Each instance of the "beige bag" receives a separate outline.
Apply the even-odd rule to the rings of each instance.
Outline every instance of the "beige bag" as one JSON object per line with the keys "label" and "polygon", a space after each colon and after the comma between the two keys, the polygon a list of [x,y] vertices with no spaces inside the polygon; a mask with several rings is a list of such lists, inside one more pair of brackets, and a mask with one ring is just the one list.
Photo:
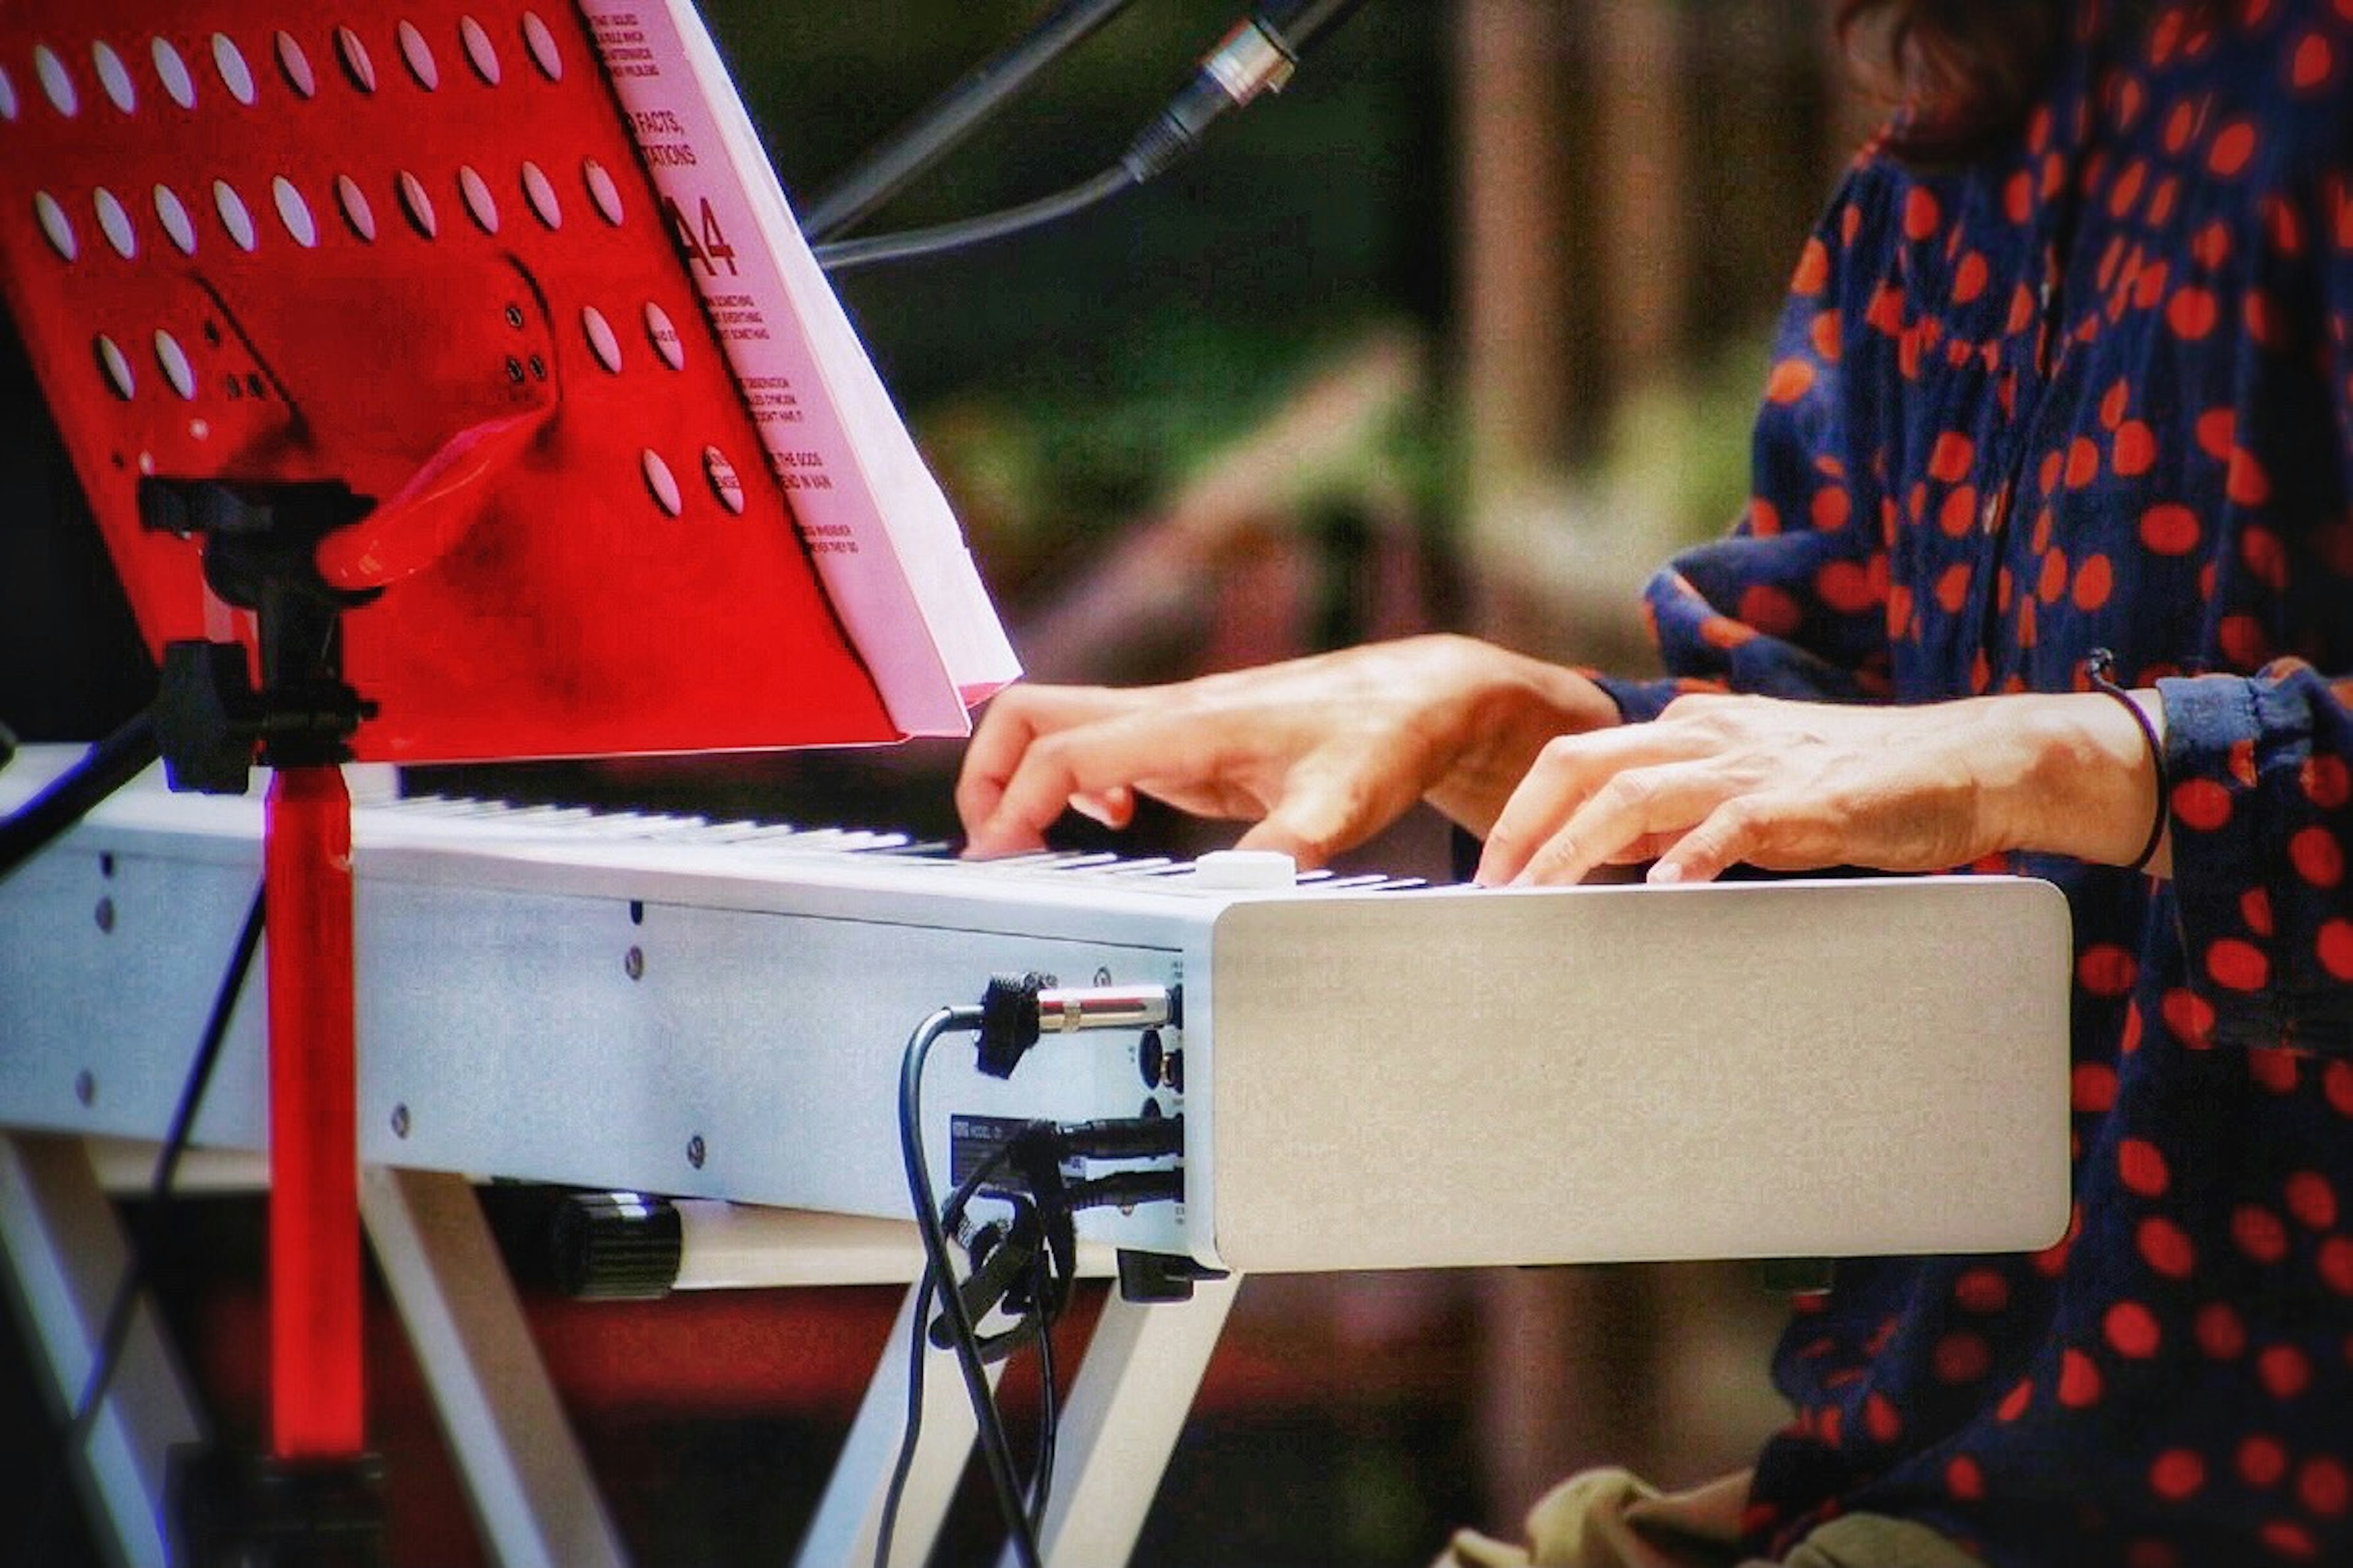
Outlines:
{"label": "beige bag", "polygon": [[[1583,1471],[1555,1487],[1529,1511],[1526,1545],[1506,1543],[1469,1530],[1459,1531],[1433,1568],[1757,1568],[1763,1561],[1745,1556],[1738,1548],[1740,1516],[1749,1491],[1750,1473],[1738,1471],[1687,1491],[1666,1495],[1622,1468]],[[1782,1560],[1785,1568],[1983,1568],[1978,1561],[1934,1531],[1912,1521],[1872,1514],[1851,1514],[1827,1521]]]}

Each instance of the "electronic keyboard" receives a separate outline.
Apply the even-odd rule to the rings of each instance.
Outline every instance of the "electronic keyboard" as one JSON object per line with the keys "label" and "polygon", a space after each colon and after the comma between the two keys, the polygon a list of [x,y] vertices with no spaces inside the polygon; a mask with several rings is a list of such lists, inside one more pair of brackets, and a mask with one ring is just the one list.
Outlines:
{"label": "electronic keyboard", "polygon": [[[2067,911],[2055,889],[2027,879],[1955,877],[1497,890],[1293,871],[1283,858],[1229,853],[1184,862],[1066,853],[965,862],[903,835],[395,795],[390,774],[353,769],[361,1140],[364,1163],[888,1217],[908,1213],[896,1132],[896,1080],[910,1032],[942,1005],[976,1004],[996,973],[1167,993],[1171,1022],[1045,1037],[1005,1079],[977,1072],[968,1036],[942,1039],[923,1083],[924,1145],[944,1180],[966,1141],[1028,1121],[1182,1117],[1181,1154],[1153,1160],[1183,1197],[1083,1213],[1082,1239],[1233,1271],[2020,1249],[2053,1241],[2068,1218]],[[0,886],[0,1126],[159,1139],[259,879],[261,798],[172,795],[151,773]],[[264,1142],[260,984],[250,983],[195,1134],[198,1143],[251,1149]],[[0,813],[15,808],[72,760],[63,748],[29,748],[0,773]]]}

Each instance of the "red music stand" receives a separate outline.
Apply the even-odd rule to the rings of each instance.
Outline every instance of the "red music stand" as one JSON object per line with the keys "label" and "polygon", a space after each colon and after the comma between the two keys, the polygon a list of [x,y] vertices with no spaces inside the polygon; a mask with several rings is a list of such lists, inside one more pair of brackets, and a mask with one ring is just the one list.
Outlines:
{"label": "red music stand", "polygon": [[[159,721],[176,785],[241,790],[256,752],[273,767],[264,859],[269,919],[271,1459],[297,1512],[349,1488],[363,1456],[349,802],[336,763],[351,758],[411,763],[781,747],[897,739],[877,691],[826,602],[577,14],[559,0],[412,0],[398,13],[332,13],[290,0],[213,0],[197,9],[119,0],[21,0],[0,17],[0,284],[166,687]],[[348,1547],[311,1540],[269,1561],[347,1561]]]}

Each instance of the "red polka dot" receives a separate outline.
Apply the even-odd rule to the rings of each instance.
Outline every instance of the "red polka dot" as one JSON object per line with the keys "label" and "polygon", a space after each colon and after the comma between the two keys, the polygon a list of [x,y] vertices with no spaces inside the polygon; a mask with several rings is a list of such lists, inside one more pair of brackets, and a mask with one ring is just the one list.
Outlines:
{"label": "red polka dot", "polygon": [[1794,403],[1811,388],[1815,380],[1814,367],[1806,360],[1791,358],[1780,361],[1773,366],[1768,375],[1766,392],[1769,402],[1784,405]]}
{"label": "red polka dot", "polygon": [[2240,541],[2241,558],[2255,580],[2270,589],[2277,590],[2285,586],[2288,572],[2286,552],[2277,533],[2268,528],[2250,527],[2242,531]]}
{"label": "red polka dot", "polygon": [[2295,1053],[2283,1049],[2249,1047],[2245,1057],[2251,1079],[2260,1087],[2275,1095],[2286,1095],[2294,1092],[2299,1085],[2299,1059]]}
{"label": "red polka dot", "polygon": [[2339,1205],[2333,1186],[2326,1175],[2315,1171],[2302,1171],[2290,1175],[2284,1185],[2285,1205],[2288,1211],[2299,1223],[2313,1230],[2323,1231],[2335,1228],[2339,1214]]}
{"label": "red polka dot", "polygon": [[2262,951],[2251,943],[2235,938],[2217,940],[2208,950],[2206,963],[2208,972],[2217,984],[2228,989],[2242,993],[2261,990],[2269,981],[2269,962]]}
{"label": "red polka dot", "polygon": [[2290,78],[2293,86],[2299,90],[2308,90],[2326,84],[2333,71],[2335,63],[2333,50],[2327,39],[2319,33],[2308,34],[2299,42],[2292,59]]}
{"label": "red polka dot", "polygon": [[2215,1015],[2212,1005],[2191,990],[2177,988],[2167,993],[2160,1001],[2160,1014],[2169,1032],[2186,1047],[2201,1050],[2211,1047]]}
{"label": "red polka dot", "polygon": [[2098,610],[2109,600],[2113,588],[2113,569],[2108,558],[2102,554],[2094,554],[2083,563],[2076,574],[2072,594],[2073,601],[2078,609],[2087,613]]}
{"label": "red polka dot", "polygon": [[2327,1456],[2315,1456],[2299,1468],[2295,1482],[2298,1500],[2307,1510],[2321,1517],[2335,1517],[2344,1514],[2353,1503],[2353,1479],[2343,1462]]}
{"label": "red polka dot", "polygon": [[1947,483],[1957,483],[1968,477],[1975,459],[1975,445],[1966,435],[1947,430],[1937,437],[1932,449],[1928,468],[1930,477]]}
{"label": "red polka dot", "polygon": [[2196,1256],[2194,1245],[2184,1230],[2173,1221],[2161,1215],[2145,1218],[2137,1231],[2137,1247],[2146,1263],[2155,1272],[2168,1279],[2185,1279],[2195,1270]]}
{"label": "red polka dot", "polygon": [[2353,1239],[2341,1236],[2331,1236],[2321,1242],[2316,1253],[2316,1272],[2329,1289],[2340,1295],[2353,1296]]}
{"label": "red polka dot", "polygon": [[2173,816],[2183,825],[2194,830],[2204,832],[2215,831],[2229,824],[2232,812],[2232,798],[2226,787],[2211,779],[2192,778],[2182,782],[2172,789],[2170,805]]}
{"label": "red polka dot", "polygon": [[[2224,655],[2239,669],[2251,672],[2268,662],[2271,653],[2271,639],[2262,622],[2249,615],[2231,615],[2222,617],[2217,627],[2218,641]],[[2211,597],[2211,587],[2200,590]]]}
{"label": "red polka dot", "polygon": [[2097,478],[2099,468],[2099,453],[2097,446],[2088,437],[2078,437],[2069,446],[2065,461],[2064,479],[2070,489],[2082,489]]}
{"label": "red polka dot", "polygon": [[1973,251],[1963,257],[1956,270],[1952,296],[1955,303],[1964,305],[1971,303],[1982,296],[1989,280],[1989,269],[1984,257],[1979,253]]}
{"label": "red polka dot", "polygon": [[2217,1301],[2202,1306],[2193,1317],[2193,1333],[2201,1351],[2210,1358],[2220,1361],[2233,1360],[2244,1353],[2247,1341],[2243,1321],[2235,1308],[2228,1303]]}
{"label": "red polka dot", "polygon": [[2152,309],[2164,298],[2169,273],[2167,264],[2161,261],[2147,264],[2135,279],[2132,297],[2134,305],[2142,310]]}
{"label": "red polka dot", "polygon": [[2126,1138],[2118,1145],[2117,1159],[2119,1177],[2127,1189],[2144,1197],[2155,1198],[2162,1195],[2169,1187],[2169,1171],[2163,1152],[2152,1142],[2140,1138]]}
{"label": "red polka dot", "polygon": [[2142,193],[2147,174],[2147,167],[2145,162],[2136,160],[2111,186],[2108,194],[2107,205],[2111,216],[2121,219],[2128,213]]}
{"label": "red polka dot", "polygon": [[2307,798],[2325,810],[2335,810],[2353,799],[2353,772],[2343,759],[2331,755],[2311,757],[2300,769],[2300,784]]}
{"label": "red polka dot", "polygon": [[2071,1108],[2079,1113],[2096,1114],[2105,1112],[2113,1107],[2116,1090],[2116,1074],[2113,1068],[2098,1063],[2081,1063],[2071,1072]]}
{"label": "red polka dot", "polygon": [[2070,565],[2063,552],[2054,549],[2045,552],[2042,558],[2036,589],[2038,597],[2046,604],[2055,603],[2064,592]]}
{"label": "red polka dot", "polygon": [[1957,615],[1967,603],[1972,574],[1972,568],[1966,563],[1957,563],[1947,568],[1940,574],[1935,586],[1935,597],[1941,607],[1949,615]]}
{"label": "red polka dot", "polygon": [[2057,1396],[2061,1404],[2072,1408],[2084,1408],[2097,1403],[2103,1394],[2103,1381],[2095,1362],[2081,1352],[2072,1348],[2063,1352],[2057,1388]]}
{"label": "red polka dot", "polygon": [[2013,224],[2024,224],[2031,216],[2034,188],[2031,175],[2023,170],[2012,176],[2004,188],[2003,200],[2004,216]]}
{"label": "red polka dot", "polygon": [[2187,341],[2200,341],[2211,333],[2219,321],[2219,308],[2214,295],[2209,290],[2193,286],[2186,286],[2173,293],[2166,308],[2166,323],[2176,336]]}
{"label": "red polka dot", "polygon": [[1866,1397],[1863,1409],[1864,1426],[1873,1440],[1883,1444],[1894,1442],[1902,1433],[1902,1421],[1893,1404],[1883,1394],[1874,1391]]}
{"label": "red polka dot", "polygon": [[2262,506],[2269,500],[2273,489],[2268,475],[2259,460],[2242,447],[2234,447],[2231,453],[2226,481],[2226,492],[2232,500],[2242,506],[2253,507]]}
{"label": "red polka dot", "polygon": [[1981,1467],[1976,1459],[1968,1455],[1959,1455],[1951,1459],[1946,1467],[1945,1482],[1948,1493],[1957,1500],[1967,1501],[1980,1500],[1985,1495],[1985,1482]]}
{"label": "red polka dot", "polygon": [[1975,1267],[1966,1270],[1955,1280],[1954,1292],[1957,1302],[1965,1310],[1976,1313],[1989,1314],[2002,1311],[2010,1302],[2010,1286],[2007,1278],[1996,1268]]}
{"label": "red polka dot", "polygon": [[2031,1404],[2032,1387],[2031,1382],[2021,1381],[2011,1388],[2000,1403],[1996,1413],[1999,1419],[2006,1423],[2014,1422],[2023,1415]]}
{"label": "red polka dot", "polygon": [[1947,1384],[1958,1384],[1973,1382],[1984,1377],[1990,1369],[1991,1354],[1987,1341],[1980,1335],[1971,1331],[1961,1330],[1947,1332],[1933,1346],[1931,1358],[1936,1378]]}
{"label": "red polka dot", "polygon": [[1790,287],[1796,293],[1810,295],[1817,293],[1830,281],[1831,256],[1820,237],[1809,238],[1802,250]]}
{"label": "red polka dot", "polygon": [[1834,531],[1844,528],[1852,517],[1852,502],[1849,494],[1842,487],[1832,485],[1816,490],[1810,503],[1810,516],[1813,528],[1824,531]]}
{"label": "red polka dot", "polygon": [[1904,216],[1904,226],[1906,237],[1915,241],[1926,240],[1936,233],[1942,221],[1941,208],[1935,196],[1926,189],[1915,186],[1906,195]]}
{"label": "red polka dot", "polygon": [[2323,923],[2318,932],[2316,947],[2316,955],[2322,966],[2333,978],[2342,981],[2353,981],[2353,922],[2341,918],[2332,918]]}
{"label": "red polka dot", "polygon": [[2274,194],[2264,197],[2259,205],[2259,216],[2268,242],[2273,248],[2289,257],[2300,256],[2305,248],[2306,239],[2302,218],[2295,206]]}
{"label": "red polka dot", "polygon": [[2247,1436],[2239,1445],[2235,1457],[2235,1466],[2240,1475],[2250,1486],[2261,1489],[2277,1485],[2286,1473],[2288,1458],[2284,1447],[2273,1436],[2259,1434]]}
{"label": "red polka dot", "polygon": [[2353,1118],[2353,1064],[2343,1060],[2333,1060],[2323,1069],[2322,1081],[2325,1096],[2333,1109],[2341,1114]]}
{"label": "red polka dot", "polygon": [[[2162,133],[2165,148],[2168,153],[2179,153],[2184,150],[2194,132],[2196,125],[2196,111],[2192,104],[2185,101],[2177,104],[2168,115]],[[2178,32],[2179,17],[2168,14],[2164,24]],[[2157,63],[2164,63],[2159,58]]]}
{"label": "red polka dot", "polygon": [[2094,995],[2113,998],[2128,994],[2137,976],[2137,962],[2128,950],[2117,943],[2095,943],[2086,948],[2076,963],[2076,983]]}
{"label": "red polka dot", "polygon": [[1758,631],[1774,637],[1786,637],[1797,629],[1801,620],[1799,606],[1792,596],[1780,588],[1760,584],[1752,585],[1744,592],[1738,605],[1739,619]]}
{"label": "red polka dot", "polygon": [[2302,1523],[2290,1520],[2270,1520],[2263,1522],[2258,1531],[2258,1536],[2265,1547],[2275,1555],[2300,1562],[2315,1561],[2320,1549],[2311,1532]]}
{"label": "red polka dot", "polygon": [[2161,1339],[2161,1328],[2154,1312],[2143,1303],[2128,1300],[2116,1302],[2108,1309],[2104,1320],[2104,1333],[2111,1347],[2119,1354],[2131,1359],[2147,1359],[2157,1353]]}
{"label": "red polka dot", "polygon": [[2288,1238],[2284,1225],[2276,1214],[2257,1205],[2240,1205],[2232,1213],[2231,1226],[2233,1241],[2243,1254],[2256,1263],[2267,1265],[2279,1263],[2288,1252]]}
{"label": "red polka dot", "polygon": [[2100,407],[2100,416],[2103,426],[2112,431],[2118,429],[2128,409],[2132,384],[2126,379],[2119,378],[2103,396]]}
{"label": "red polka dot", "polygon": [[1948,492],[1938,507],[1937,521],[1940,530],[1949,537],[1959,538],[1968,534],[1976,527],[1978,510],[1978,493],[1973,486],[1962,485]]}
{"label": "red polka dot", "polygon": [[2168,502],[2152,507],[2143,514],[2139,530],[2142,542],[2152,552],[2166,555],[2183,555],[2195,549],[2200,542],[2201,530],[2196,514],[2185,506]]}
{"label": "red polka dot", "polygon": [[2176,1448],[2159,1454],[2149,1468],[2149,1485],[2158,1496],[2171,1501],[2182,1501],[2194,1495],[2203,1487],[2206,1478],[2204,1459],[2192,1449]]}
{"label": "red polka dot", "polygon": [[2211,410],[2198,417],[2193,427],[2197,444],[2207,455],[2218,460],[2228,460],[2235,437],[2235,414],[2232,409],[2225,407]]}
{"label": "red polka dot", "polygon": [[2242,172],[2253,155],[2257,141],[2254,128],[2247,121],[2238,121],[2223,128],[2215,137],[2210,149],[2207,161],[2210,171],[2220,176],[2232,177]]}
{"label": "red polka dot", "polygon": [[1895,336],[1904,331],[1904,296],[1891,286],[1883,285],[1878,288],[1865,311],[1865,323],[1885,335]]}
{"label": "red polka dot", "polygon": [[1816,314],[1809,329],[1809,342],[1817,357],[1826,363],[1837,363],[1841,357],[1843,343],[1843,325],[1835,312],[1826,310]]}
{"label": "red polka dot", "polygon": [[2343,880],[2344,864],[2342,850],[2335,836],[2326,828],[2315,826],[2300,830],[2291,837],[2289,846],[2290,857],[2298,875],[2306,881],[2316,887],[2334,888]]}
{"label": "red polka dot", "polygon": [[2255,1363],[2257,1377],[2271,1396],[2280,1400],[2291,1399],[2303,1393],[2310,1386],[2312,1370],[2309,1359],[2300,1349],[2287,1345],[2273,1345],[2259,1352]]}
{"label": "red polka dot", "polygon": [[2113,461],[2114,471],[2121,478],[2134,478],[2147,472],[2154,465],[2157,454],[2157,445],[2150,426],[2137,420],[2124,422],[2116,428]]}

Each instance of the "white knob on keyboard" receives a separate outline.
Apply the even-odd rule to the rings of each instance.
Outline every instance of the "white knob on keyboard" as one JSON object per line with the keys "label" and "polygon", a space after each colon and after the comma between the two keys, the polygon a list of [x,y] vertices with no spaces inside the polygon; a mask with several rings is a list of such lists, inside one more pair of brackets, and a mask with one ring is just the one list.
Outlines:
{"label": "white knob on keyboard", "polygon": [[1292,857],[1278,850],[1234,850],[1208,851],[1194,862],[1194,878],[1198,885],[1223,889],[1257,889],[1291,888],[1296,880],[1296,866]]}

